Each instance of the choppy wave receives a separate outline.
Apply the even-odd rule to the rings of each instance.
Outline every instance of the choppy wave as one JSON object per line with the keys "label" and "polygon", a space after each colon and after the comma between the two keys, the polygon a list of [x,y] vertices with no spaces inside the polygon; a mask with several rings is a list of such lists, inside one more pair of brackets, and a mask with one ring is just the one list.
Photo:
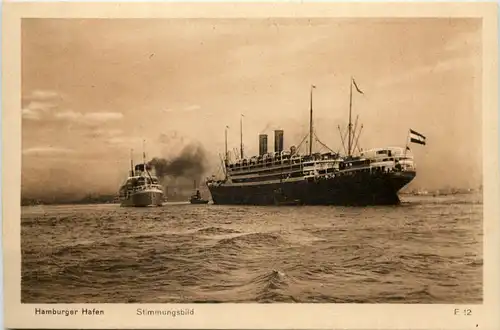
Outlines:
{"label": "choppy wave", "polygon": [[131,302],[154,303],[181,302],[282,302],[295,303],[318,302],[351,303],[480,303],[482,299],[482,208],[477,198],[439,196],[439,198],[411,198],[398,207],[376,207],[354,208],[316,207],[259,208],[228,206],[193,207],[189,204],[143,210],[108,206],[22,207],[22,301],[26,303],[124,303]]}
{"label": "choppy wave", "polygon": [[198,233],[203,234],[212,235],[227,234],[240,233],[240,231],[234,229],[228,228],[215,227],[211,226],[212,227],[209,227],[201,229],[198,230]]}

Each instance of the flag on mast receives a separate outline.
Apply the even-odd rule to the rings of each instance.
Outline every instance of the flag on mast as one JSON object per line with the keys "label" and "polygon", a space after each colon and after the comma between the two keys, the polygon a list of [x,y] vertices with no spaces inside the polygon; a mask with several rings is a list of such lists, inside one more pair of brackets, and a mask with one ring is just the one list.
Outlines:
{"label": "flag on mast", "polygon": [[411,129],[410,130],[410,142],[419,144],[424,145],[426,145],[426,137],[420,133],[417,132]]}
{"label": "flag on mast", "polygon": [[359,88],[356,83],[354,78],[352,78],[352,80],[353,84],[356,89],[360,94],[364,94]]}

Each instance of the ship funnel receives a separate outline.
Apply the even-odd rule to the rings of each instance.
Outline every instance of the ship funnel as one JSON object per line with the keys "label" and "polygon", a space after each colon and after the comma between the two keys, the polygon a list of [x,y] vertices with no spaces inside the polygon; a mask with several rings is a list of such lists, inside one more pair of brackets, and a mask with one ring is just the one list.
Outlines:
{"label": "ship funnel", "polygon": [[283,130],[275,130],[274,133],[275,133],[274,142],[274,151],[280,153],[283,151],[283,138],[284,134]]}
{"label": "ship funnel", "polygon": [[261,156],[267,153],[268,143],[267,134],[260,134],[259,137],[259,155]]}

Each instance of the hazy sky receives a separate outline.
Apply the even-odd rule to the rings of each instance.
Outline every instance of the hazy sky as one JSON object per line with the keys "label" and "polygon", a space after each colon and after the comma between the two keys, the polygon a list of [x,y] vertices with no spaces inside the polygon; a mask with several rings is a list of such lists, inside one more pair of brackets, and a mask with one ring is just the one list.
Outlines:
{"label": "hazy sky", "polygon": [[[218,153],[224,149],[224,126],[229,125],[229,147],[239,147],[239,117],[244,112],[244,143],[247,154],[258,153],[257,135],[278,128],[285,129],[285,147],[298,144],[308,131],[309,85],[314,84],[315,131],[322,141],[336,151],[341,146],[337,126],[346,124],[349,105],[349,82],[352,75],[365,95],[354,94],[353,112],[364,126],[360,142],[362,148],[405,144],[408,129],[412,128],[427,136],[428,146],[412,145],[419,170],[413,185],[431,187],[480,185],[481,175],[481,20],[471,19],[225,19],[112,19],[90,20],[62,19],[23,19],[22,31],[23,191],[33,189],[40,184],[70,187],[96,187],[114,191],[126,175],[131,147],[135,149],[136,160],[140,157],[143,138],[148,156],[173,157],[190,141],[204,144],[215,167],[219,162]],[[269,136],[269,149],[273,144],[273,137]]]}

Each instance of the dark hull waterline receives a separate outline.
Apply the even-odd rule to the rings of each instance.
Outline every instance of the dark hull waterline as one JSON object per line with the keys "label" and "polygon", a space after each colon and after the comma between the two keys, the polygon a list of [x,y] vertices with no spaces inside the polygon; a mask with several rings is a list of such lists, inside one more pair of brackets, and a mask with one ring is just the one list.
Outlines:
{"label": "dark hull waterline", "polygon": [[348,174],[334,177],[335,178],[307,179],[301,181],[241,186],[236,186],[228,184],[214,185],[209,186],[214,204],[237,205],[327,205],[350,206],[389,205],[396,205],[401,203],[397,192],[415,178],[415,172],[366,173],[366,172]]}
{"label": "dark hull waterline", "polygon": [[207,200],[197,199],[195,200],[190,200],[190,203],[193,204],[208,204],[209,201]]}

